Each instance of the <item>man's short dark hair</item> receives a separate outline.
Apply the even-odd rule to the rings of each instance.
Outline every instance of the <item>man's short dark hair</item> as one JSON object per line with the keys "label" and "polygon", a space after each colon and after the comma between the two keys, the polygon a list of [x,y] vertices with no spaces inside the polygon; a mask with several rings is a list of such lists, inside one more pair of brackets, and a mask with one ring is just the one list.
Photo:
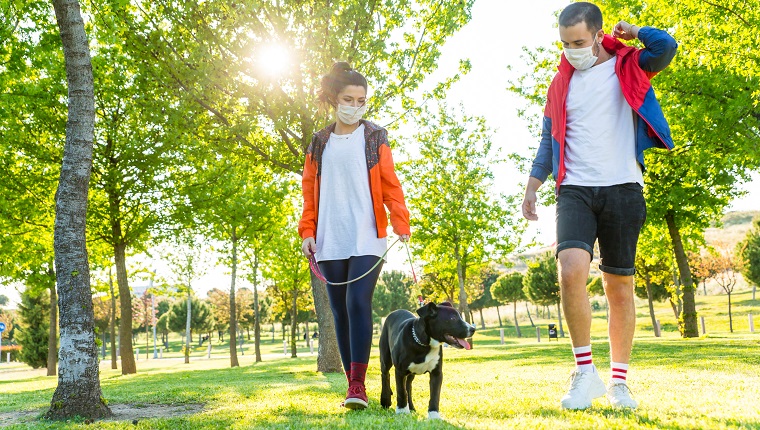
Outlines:
{"label": "man's short dark hair", "polygon": [[559,17],[559,25],[562,27],[571,27],[581,22],[585,22],[591,33],[594,34],[600,30],[603,24],[601,10],[594,4],[586,2],[575,2],[564,8]]}

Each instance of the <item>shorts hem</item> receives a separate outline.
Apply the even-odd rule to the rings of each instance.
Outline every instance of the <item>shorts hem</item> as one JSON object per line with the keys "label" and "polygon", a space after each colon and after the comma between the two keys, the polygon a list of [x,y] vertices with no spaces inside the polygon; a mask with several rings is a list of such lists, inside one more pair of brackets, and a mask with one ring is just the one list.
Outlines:
{"label": "shorts hem", "polygon": [[559,252],[566,249],[573,249],[571,248],[581,249],[587,251],[590,255],[592,261],[593,259],[593,248],[586,243],[582,241],[574,240],[569,240],[558,244],[555,250],[555,258],[558,257]]}
{"label": "shorts hem", "polygon": [[615,275],[624,276],[633,276],[636,272],[635,268],[620,268],[616,267],[606,266],[600,264],[599,267],[600,271],[611,274]]}

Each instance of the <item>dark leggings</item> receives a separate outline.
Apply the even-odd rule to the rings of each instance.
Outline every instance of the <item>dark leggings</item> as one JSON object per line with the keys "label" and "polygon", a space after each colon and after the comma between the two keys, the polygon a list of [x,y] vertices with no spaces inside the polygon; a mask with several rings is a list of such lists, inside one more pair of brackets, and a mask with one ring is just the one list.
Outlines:
{"label": "dark leggings", "polygon": [[[345,370],[349,370],[351,362],[368,364],[373,334],[372,317],[372,299],[374,291],[383,263],[381,262],[370,274],[355,282],[345,285],[335,285],[327,284],[327,291],[334,318],[337,341],[342,362]],[[357,256],[344,260],[331,260],[319,262],[319,266],[326,279],[331,282],[342,282],[359,277],[368,271],[381,258],[376,256]]]}

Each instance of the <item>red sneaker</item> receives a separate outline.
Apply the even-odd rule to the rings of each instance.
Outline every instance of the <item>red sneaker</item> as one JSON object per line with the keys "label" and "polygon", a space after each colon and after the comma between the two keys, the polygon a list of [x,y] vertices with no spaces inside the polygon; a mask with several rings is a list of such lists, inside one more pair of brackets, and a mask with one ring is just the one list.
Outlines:
{"label": "red sneaker", "polygon": [[366,394],[366,390],[363,383],[357,383],[356,381],[352,381],[352,385],[349,386],[346,399],[344,402],[344,406],[349,409],[355,410],[359,410],[364,409],[368,406],[368,398]]}

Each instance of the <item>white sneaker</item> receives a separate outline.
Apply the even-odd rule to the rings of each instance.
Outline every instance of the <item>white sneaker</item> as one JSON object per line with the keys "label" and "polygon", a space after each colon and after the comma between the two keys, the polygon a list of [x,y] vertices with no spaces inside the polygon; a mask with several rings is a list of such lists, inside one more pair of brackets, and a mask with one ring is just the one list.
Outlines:
{"label": "white sneaker", "polygon": [[571,380],[570,387],[567,393],[561,400],[561,405],[563,409],[569,409],[573,410],[590,408],[593,399],[603,396],[607,391],[604,384],[596,370],[589,372],[584,372],[574,371],[571,376]]}
{"label": "white sneaker", "polygon": [[610,383],[607,389],[607,397],[610,403],[613,408],[627,408],[634,409],[638,407],[638,402],[631,397],[632,393],[626,383]]}

